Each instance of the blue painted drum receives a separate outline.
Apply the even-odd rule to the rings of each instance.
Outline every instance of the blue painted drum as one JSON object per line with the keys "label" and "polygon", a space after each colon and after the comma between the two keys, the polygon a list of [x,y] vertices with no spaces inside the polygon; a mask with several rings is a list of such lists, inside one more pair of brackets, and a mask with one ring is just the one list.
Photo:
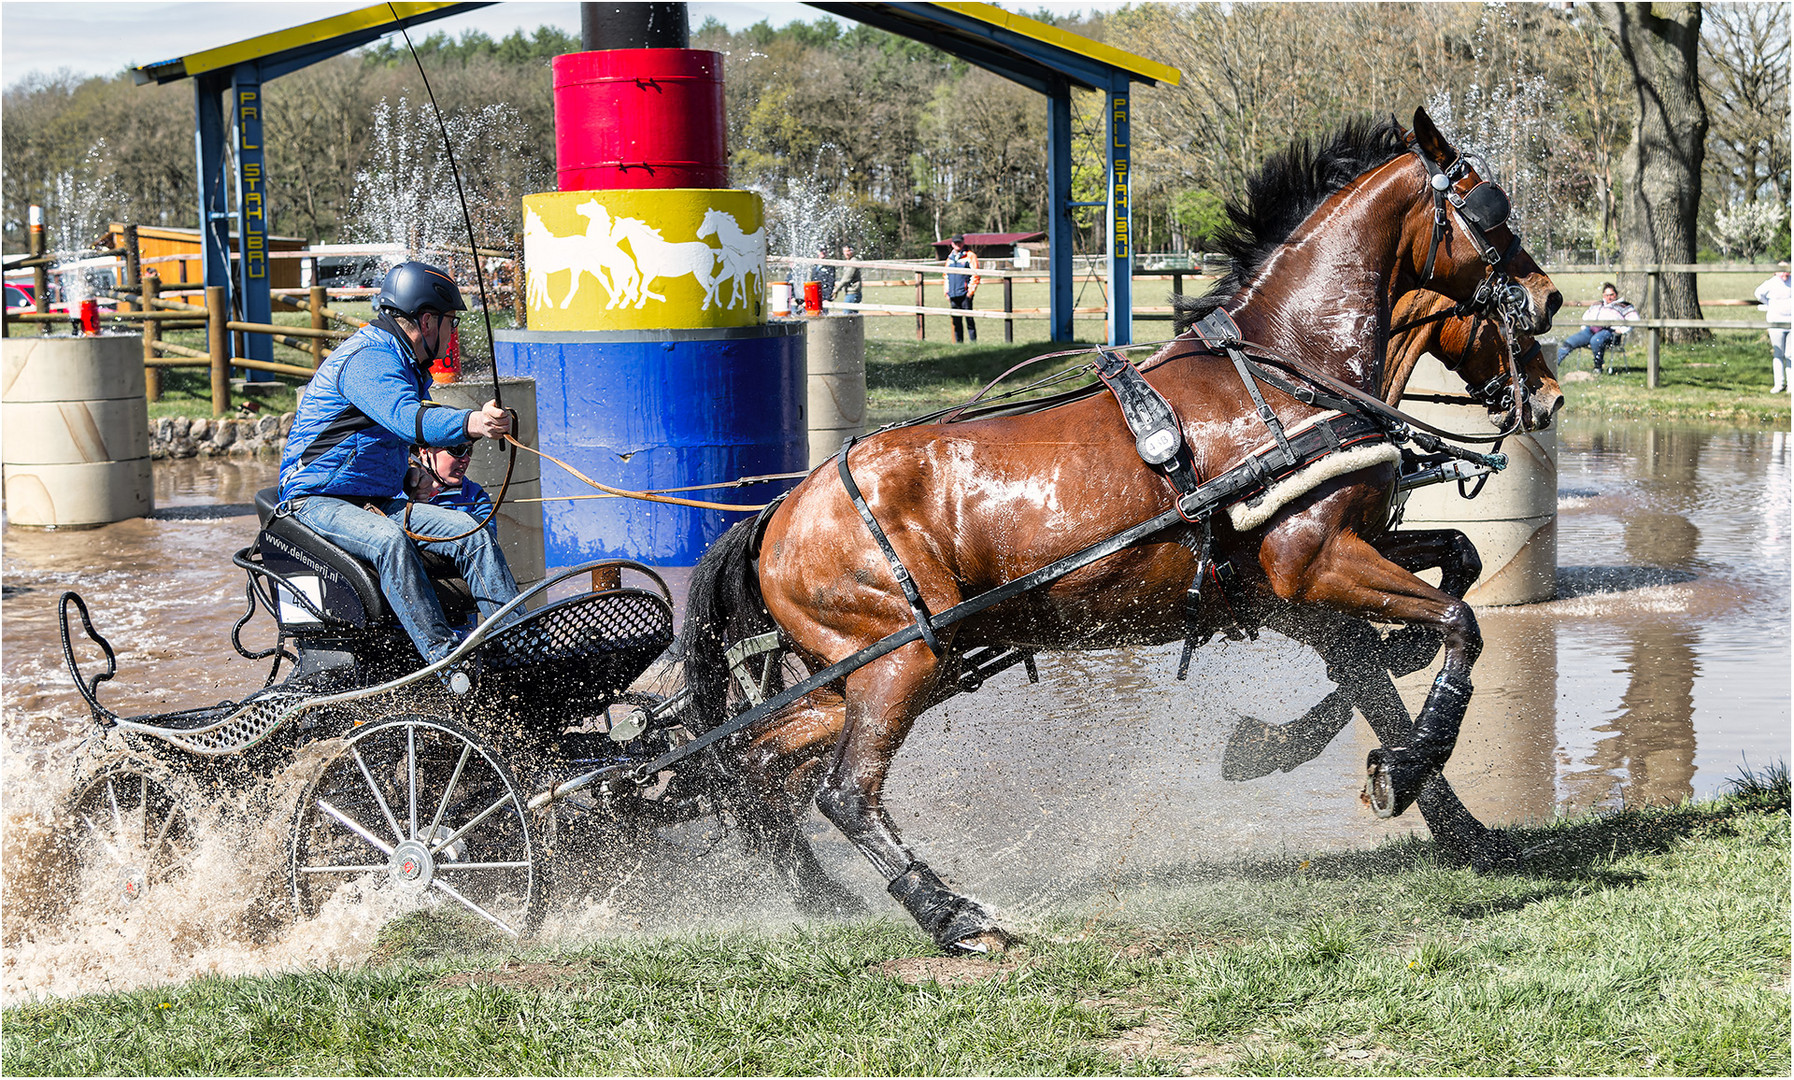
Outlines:
{"label": "blue painted drum", "polygon": [[[603,332],[500,331],[495,336],[500,373],[536,379],[540,446],[601,483],[632,490],[663,489],[729,481],[739,477],[802,471],[807,467],[806,384],[803,326],[794,322],[732,328]],[[545,561],[551,569],[597,558],[624,557],[659,566],[690,566],[741,514],[622,499],[556,499],[595,492],[557,466],[542,463]],[[737,489],[686,492],[689,498],[758,506],[796,483],[785,481]]]}

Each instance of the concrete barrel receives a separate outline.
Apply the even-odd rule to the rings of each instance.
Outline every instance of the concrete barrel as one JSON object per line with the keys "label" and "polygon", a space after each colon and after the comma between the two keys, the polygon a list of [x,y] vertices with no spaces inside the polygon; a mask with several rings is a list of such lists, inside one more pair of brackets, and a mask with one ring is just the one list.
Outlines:
{"label": "concrete barrel", "polygon": [[[499,542],[519,586],[526,586],[545,577],[542,503],[517,501],[541,498],[541,462],[536,454],[518,450],[508,492],[497,514]],[[539,447],[535,379],[506,377],[499,380],[504,405],[518,412],[517,438],[527,446]],[[503,440],[477,440],[467,474],[496,499],[503,484],[510,447]],[[494,397],[490,378],[470,377],[454,383],[436,385],[432,390],[432,400],[456,409],[478,409]]]}
{"label": "concrete barrel", "polygon": [[154,506],[144,374],[140,340],[134,336],[7,337],[0,360],[0,457],[8,521],[14,526],[36,528],[92,527],[149,514]]}
{"label": "concrete barrel", "polygon": [[[1465,597],[1474,604],[1495,606],[1531,603],[1555,598],[1556,565],[1557,455],[1554,430],[1507,438],[1500,450],[1511,459],[1507,469],[1490,477],[1476,500],[1463,499],[1456,484],[1440,484],[1416,490],[1407,500],[1402,529],[1454,528],[1464,532],[1475,545],[1483,563],[1483,574]],[[1414,416],[1449,431],[1492,435],[1496,430],[1481,405],[1453,405],[1405,400],[1401,407]],[[1407,393],[1464,393],[1463,381],[1430,356],[1422,358],[1407,387]]]}
{"label": "concrete barrel", "polygon": [[864,433],[866,416],[866,383],[863,317],[858,315],[835,315],[805,320],[807,376],[809,462],[811,469],[835,454],[846,439]]}

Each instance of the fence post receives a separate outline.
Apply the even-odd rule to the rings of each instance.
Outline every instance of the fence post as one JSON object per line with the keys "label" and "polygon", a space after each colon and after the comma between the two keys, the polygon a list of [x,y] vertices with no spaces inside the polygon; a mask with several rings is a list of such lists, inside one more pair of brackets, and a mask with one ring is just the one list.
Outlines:
{"label": "fence post", "polygon": [[[918,270],[915,277],[916,295],[916,307],[920,308],[925,307],[924,282],[924,275]],[[925,340],[925,316],[919,311],[916,316],[916,337],[918,341]]]}
{"label": "fence post", "polygon": [[1005,343],[1013,343],[1013,319],[1009,316],[1013,315],[1013,278],[1006,276],[1002,279],[1003,303],[1006,317],[1004,329]]}
{"label": "fence post", "polygon": [[[131,289],[141,289],[143,283],[141,267],[141,252],[139,246],[138,227],[134,224],[128,224],[123,227],[122,233],[124,285]],[[119,310],[131,310],[130,302],[124,302],[119,305]],[[143,305],[142,310],[149,310],[148,305]]]}
{"label": "fence post", "polygon": [[[327,304],[327,289],[319,284],[313,284],[309,290],[309,303],[312,329],[321,330],[326,328],[325,308]],[[320,337],[312,338],[311,347],[314,368],[321,367],[324,357],[324,339]]]}
{"label": "fence post", "polygon": [[205,290],[206,311],[208,324],[207,337],[210,368],[213,417],[224,416],[230,407],[229,364],[230,333],[226,330],[227,314],[224,286],[208,286]]}
{"label": "fence post", "polygon": [[[152,364],[158,354],[155,346],[160,340],[160,321],[147,317],[143,322],[142,334],[143,344],[142,352],[145,365],[145,392],[147,401],[161,401],[162,383],[160,369]],[[146,313],[155,311],[160,285],[158,276],[152,275],[142,279],[141,307]]]}
{"label": "fence post", "polygon": [[1173,295],[1182,295],[1183,291],[1183,275],[1181,270],[1174,270],[1172,275],[1173,281]]}
{"label": "fence post", "polygon": [[[1660,328],[1651,326],[1647,343],[1647,388],[1656,389],[1659,385],[1660,337],[1661,333]],[[1647,272],[1647,288],[1650,317],[1654,320],[1660,318],[1660,274],[1655,268]]]}
{"label": "fence post", "polygon": [[[43,209],[37,205],[29,208],[29,226],[28,251],[31,258],[39,260],[33,268],[34,295],[34,311],[39,314],[47,314],[49,310],[48,286],[49,282],[48,267],[41,261],[47,252]],[[50,323],[41,321],[36,328],[38,335],[49,335]]]}

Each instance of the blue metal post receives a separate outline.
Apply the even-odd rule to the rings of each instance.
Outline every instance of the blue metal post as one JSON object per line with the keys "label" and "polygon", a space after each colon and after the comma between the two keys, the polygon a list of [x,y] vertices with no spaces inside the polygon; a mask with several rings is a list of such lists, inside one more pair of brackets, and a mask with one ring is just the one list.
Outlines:
{"label": "blue metal post", "polygon": [[1055,342],[1073,341],[1073,229],[1070,214],[1072,169],[1071,94],[1069,82],[1058,80],[1048,93],[1049,107],[1048,151],[1049,159],[1048,236],[1051,340]]}
{"label": "blue metal post", "polygon": [[1125,78],[1119,78],[1108,91],[1108,171],[1109,185],[1108,232],[1109,239],[1108,268],[1110,291],[1109,345],[1124,345],[1132,342],[1130,177],[1129,173],[1130,109],[1129,84]]}
{"label": "blue metal post", "polygon": [[201,238],[202,286],[224,288],[228,299],[231,287],[225,179],[223,162],[225,127],[221,96],[227,86],[221,77],[202,76],[195,79],[196,125],[195,142],[199,189],[199,223]]}
{"label": "blue metal post", "polygon": [[[236,206],[240,257],[238,265],[239,305],[243,321],[264,324],[272,322],[267,233],[266,180],[263,146],[261,71],[257,63],[238,64],[232,73],[230,94],[236,169]],[[265,334],[244,334],[246,357],[269,362],[273,361],[273,339]],[[248,371],[249,381],[272,381],[272,372]]]}

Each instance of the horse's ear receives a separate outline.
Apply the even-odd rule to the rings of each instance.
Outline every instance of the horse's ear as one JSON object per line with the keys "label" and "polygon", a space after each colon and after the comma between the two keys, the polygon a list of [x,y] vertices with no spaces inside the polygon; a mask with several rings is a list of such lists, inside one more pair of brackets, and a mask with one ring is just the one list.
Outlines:
{"label": "horse's ear", "polygon": [[1418,144],[1431,159],[1443,165],[1449,164],[1458,159],[1458,153],[1439,131],[1424,107],[1418,107],[1415,112],[1413,126],[1414,135]]}

